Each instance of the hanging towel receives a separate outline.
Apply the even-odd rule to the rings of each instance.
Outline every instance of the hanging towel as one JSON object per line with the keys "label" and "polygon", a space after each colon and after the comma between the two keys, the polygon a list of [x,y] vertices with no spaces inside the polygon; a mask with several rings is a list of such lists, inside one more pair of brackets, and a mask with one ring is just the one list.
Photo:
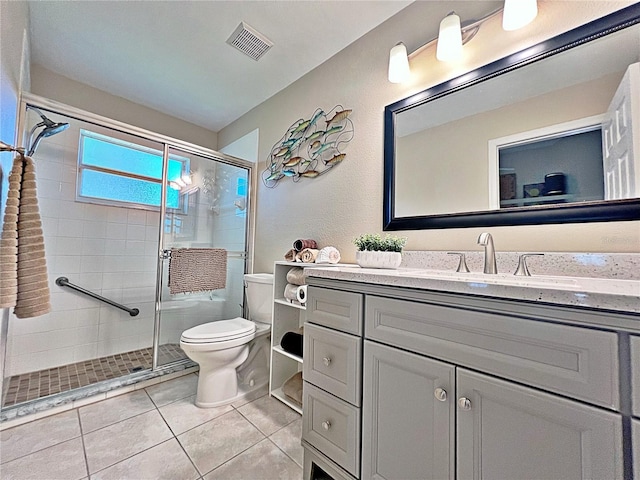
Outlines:
{"label": "hanging towel", "polygon": [[32,159],[24,154],[24,148],[16,149],[0,141],[0,150],[17,152],[9,178],[9,187],[0,244],[0,304],[1,308],[15,307],[14,312],[17,318],[30,318],[50,312],[50,296],[45,256],[44,241],[37,199],[35,165]]}
{"label": "hanging towel", "polygon": [[172,249],[169,264],[169,275],[168,284],[171,294],[203,291],[221,289],[226,287],[227,265],[227,253],[226,249],[208,248],[181,248]]}

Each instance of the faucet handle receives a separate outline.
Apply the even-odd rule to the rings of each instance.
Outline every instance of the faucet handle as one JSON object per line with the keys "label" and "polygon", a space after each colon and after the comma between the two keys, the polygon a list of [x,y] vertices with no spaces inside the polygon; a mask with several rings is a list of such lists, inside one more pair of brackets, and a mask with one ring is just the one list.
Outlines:
{"label": "faucet handle", "polygon": [[465,254],[466,253],[460,252],[447,252],[448,255],[459,255],[459,263],[457,268],[456,271],[457,272],[469,273],[470,271],[466,263]]}
{"label": "faucet handle", "polygon": [[524,254],[520,255],[519,259],[519,263],[516,271],[513,275],[520,276],[531,276],[526,263],[526,258],[532,256],[542,256],[545,254],[537,253],[530,253],[528,254]]}

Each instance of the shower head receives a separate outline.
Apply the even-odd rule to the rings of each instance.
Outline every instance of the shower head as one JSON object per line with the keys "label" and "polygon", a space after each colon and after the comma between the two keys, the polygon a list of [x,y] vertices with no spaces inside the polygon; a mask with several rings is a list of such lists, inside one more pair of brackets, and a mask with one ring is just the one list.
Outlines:
{"label": "shower head", "polygon": [[[38,123],[31,129],[29,136],[29,144],[30,146],[27,152],[27,156],[32,156],[36,149],[42,138],[49,137],[65,130],[69,127],[69,123],[57,122],[59,123],[54,122],[45,116],[41,111],[34,107],[30,106],[27,107],[37,112],[43,121]],[[35,130],[41,127],[44,127],[42,131],[37,136],[34,141],[32,141]]]}

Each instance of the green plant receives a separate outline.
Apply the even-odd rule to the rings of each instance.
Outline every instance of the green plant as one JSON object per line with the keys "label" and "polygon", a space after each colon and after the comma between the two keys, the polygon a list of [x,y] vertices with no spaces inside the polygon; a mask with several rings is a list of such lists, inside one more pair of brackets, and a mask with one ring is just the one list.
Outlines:
{"label": "green plant", "polygon": [[401,252],[407,241],[407,238],[403,237],[392,236],[388,234],[383,238],[378,234],[363,234],[352,241],[357,247],[359,251],[378,251]]}

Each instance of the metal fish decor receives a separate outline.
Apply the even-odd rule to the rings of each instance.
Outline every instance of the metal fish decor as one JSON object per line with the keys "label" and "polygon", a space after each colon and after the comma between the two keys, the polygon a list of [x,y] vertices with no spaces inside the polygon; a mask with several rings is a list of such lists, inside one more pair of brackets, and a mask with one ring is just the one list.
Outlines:
{"label": "metal fish decor", "polygon": [[346,155],[343,151],[354,136],[354,127],[350,117],[352,110],[343,108],[342,105],[337,105],[327,113],[318,107],[309,119],[299,119],[290,126],[284,136],[272,147],[267,163],[267,167],[262,174],[262,180],[266,187],[271,188],[275,187],[281,179],[288,177],[296,183],[302,178],[314,178],[327,172],[344,160]]}

